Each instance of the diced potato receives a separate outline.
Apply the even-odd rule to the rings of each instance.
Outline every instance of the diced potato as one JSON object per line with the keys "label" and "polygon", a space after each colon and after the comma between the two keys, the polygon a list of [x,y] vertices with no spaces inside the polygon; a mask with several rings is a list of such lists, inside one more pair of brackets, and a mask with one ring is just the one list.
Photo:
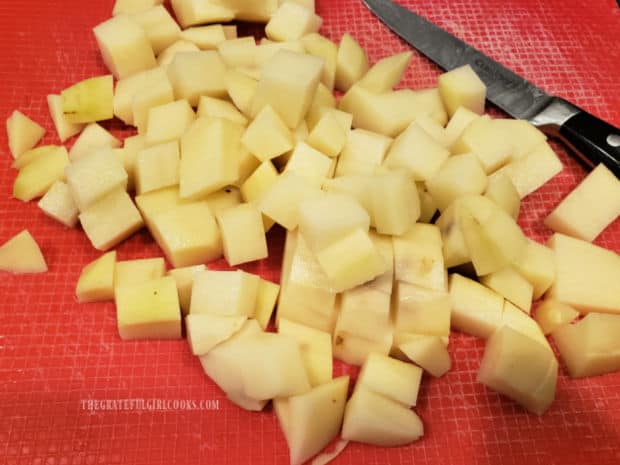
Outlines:
{"label": "diced potato", "polygon": [[208,205],[212,213],[215,215],[242,204],[242,198],[239,190],[233,186],[228,186],[205,197],[204,200]]}
{"label": "diced potato", "polygon": [[407,51],[384,58],[375,63],[359,81],[357,84],[372,92],[379,94],[391,91],[401,80],[413,55],[411,51]]}
{"label": "diced potato", "polygon": [[124,14],[129,14],[138,13],[146,10],[154,6],[162,4],[164,0],[116,0],[112,12],[113,16]]}
{"label": "diced potato", "polygon": [[224,97],[226,93],[226,85],[225,81],[226,71],[226,66],[217,51],[200,51],[178,53],[168,67],[168,76],[172,85],[176,99],[185,99],[194,107],[198,106],[200,96],[205,95],[216,97]]}
{"label": "diced potato", "polygon": [[157,58],[157,63],[160,68],[165,71],[174,60],[177,54],[187,52],[196,52],[202,50],[193,41],[189,40],[178,40],[161,52]]}
{"label": "diced potato", "polygon": [[266,330],[276,305],[276,304],[280,290],[280,285],[261,278],[258,286],[254,317],[264,331]]}
{"label": "diced potato", "polygon": [[497,170],[510,161],[512,153],[512,146],[502,130],[496,125],[496,121],[491,119],[487,114],[474,120],[465,128],[460,137],[453,146],[452,150],[457,153],[474,153],[479,159],[487,175]]}
{"label": "diced potato", "polygon": [[522,253],[513,264],[516,270],[532,284],[533,288],[533,299],[537,300],[547,291],[554,281],[556,276],[556,267],[554,254],[553,250],[541,244],[530,239],[527,239],[527,244]]}
{"label": "diced potato", "polygon": [[202,96],[201,95],[197,111],[197,117],[216,117],[228,119],[237,124],[244,126],[248,125],[248,120],[231,102],[224,100],[206,96]]}
{"label": "diced potato", "polygon": [[82,303],[87,302],[93,302],[110,300],[114,300],[114,280],[116,261],[116,251],[111,251],[101,256],[97,259],[91,262],[82,269],[76,288],[76,295],[78,302]]}
{"label": "diced potato", "polygon": [[290,464],[295,465],[301,465],[328,445],[338,434],[341,428],[348,389],[349,376],[343,376],[320,386],[316,387],[307,393],[291,397],[287,399],[274,399],[274,406],[290,450]]}
{"label": "diced potato", "polygon": [[246,316],[227,316],[208,314],[188,314],[185,319],[187,334],[187,339],[193,354],[197,356],[203,356],[220,343],[225,341],[238,332],[247,320]]}
{"label": "diced potato", "polygon": [[122,286],[138,284],[164,277],[166,269],[164,258],[154,258],[120,261],[116,262],[114,273],[114,286],[116,290]]}
{"label": "diced potato", "polygon": [[599,164],[568,196],[563,199],[544,221],[545,225],[554,231],[569,235],[587,241],[592,241],[620,215],[620,181],[605,165]]}
{"label": "diced potato", "polygon": [[236,107],[247,117],[253,117],[252,105],[258,86],[258,81],[237,69],[229,69],[226,74],[225,79],[226,90],[230,98]]}
{"label": "diced potato", "polygon": [[137,206],[147,225],[152,232],[153,230],[153,220],[157,214],[171,210],[178,206],[193,203],[190,201],[184,200],[180,198],[178,187],[171,187],[136,196],[135,199]]}
{"label": "diced potato", "polygon": [[[307,130],[312,129],[319,121],[328,110],[336,108],[336,100],[332,92],[320,82],[317,87],[310,106],[306,114]],[[307,137],[308,134],[304,135]]]}
{"label": "diced potato", "polygon": [[445,106],[450,116],[454,114],[459,107],[465,107],[478,114],[484,114],[486,94],[486,86],[469,64],[454,69],[439,76],[438,80],[440,93]]}
{"label": "diced potato", "polygon": [[304,142],[298,142],[293,151],[289,159],[283,172],[291,172],[304,177],[310,182],[320,188],[325,180],[328,176],[332,163],[332,159],[310,146]]}
{"label": "diced potato", "polygon": [[370,174],[374,172],[376,167],[381,165],[390,146],[393,140],[388,137],[361,129],[356,129],[349,132],[347,141],[340,154],[336,171],[336,176],[341,176],[351,174]]}
{"label": "diced potato", "polygon": [[13,189],[13,195],[15,198],[26,202],[38,197],[42,197],[51,188],[53,184],[65,178],[65,170],[69,165],[69,158],[66,149],[62,147],[58,150],[50,151],[42,154],[30,163],[23,167],[19,172],[14,182]]}
{"label": "diced potato", "polygon": [[105,251],[115,246],[141,228],[144,224],[141,216],[128,194],[122,189],[118,188],[88,206],[79,216],[80,222],[84,231],[94,247],[99,250]]}
{"label": "diced potato", "polygon": [[397,137],[391,147],[385,160],[384,165],[389,168],[404,169],[417,181],[425,181],[430,179],[436,175],[444,161],[449,157],[450,153],[415,123],[407,128],[402,134]]}
{"label": "diced potato", "polygon": [[[290,130],[270,105],[266,105],[259,113],[245,131],[241,139],[241,144],[261,161],[269,160],[285,153],[293,148],[293,137]],[[264,137],[267,133],[270,137]]]}
{"label": "diced potato", "polygon": [[230,9],[234,12],[236,19],[246,21],[264,23],[268,22],[270,18],[276,11],[280,2],[276,0],[217,0],[217,3]]}
{"label": "diced potato", "polygon": [[218,224],[222,235],[223,249],[224,256],[231,267],[240,264],[263,259],[268,256],[267,243],[261,213],[254,204],[242,204],[235,207],[231,208],[219,213],[217,217]]}
{"label": "diced potato", "polygon": [[273,14],[265,27],[265,32],[268,38],[275,41],[286,41],[299,39],[304,36],[318,31],[322,24],[322,19],[312,11],[299,4],[292,2],[284,2],[280,6]]}
{"label": "diced potato", "polygon": [[356,385],[373,391],[390,399],[410,407],[416,405],[422,376],[422,371],[419,367],[391,358],[387,356],[373,353],[369,355],[361,370],[357,380]]}
{"label": "diced potato", "polygon": [[451,115],[450,119],[445,129],[445,136],[448,147],[454,153],[453,146],[460,138],[464,130],[475,120],[481,117],[479,114],[475,113],[467,108],[462,106],[457,108],[453,115]]}
{"label": "diced potato", "polygon": [[420,366],[434,377],[441,377],[451,369],[451,359],[446,347],[439,336],[422,335],[419,336],[397,347],[406,355],[408,359]]}
{"label": "diced potato", "polygon": [[92,123],[86,126],[74,143],[69,152],[69,156],[72,161],[75,161],[100,149],[111,148],[117,148],[121,146],[122,142],[112,135],[112,134],[96,123]]}
{"label": "diced potato", "polygon": [[66,120],[72,123],[88,123],[110,119],[114,117],[113,104],[114,83],[112,75],[108,75],[90,78],[79,82],[68,88],[64,89],[61,93],[63,112]]}
{"label": "diced potato", "polygon": [[150,221],[152,233],[168,259],[174,267],[183,267],[196,265],[217,259],[222,256],[222,245],[221,236],[214,217],[206,202],[196,202],[176,206],[172,208],[154,215]]}
{"label": "diced potato", "polygon": [[155,57],[148,38],[143,29],[125,15],[118,15],[98,25],[93,29],[104,63],[117,79],[122,79],[143,70],[149,69],[156,66]]}
{"label": "diced potato", "polygon": [[558,364],[552,352],[531,338],[508,327],[504,326],[498,330],[488,339],[478,375],[477,380],[492,389],[514,400],[529,411],[538,415],[542,415],[554,400],[558,368]]}
{"label": "diced potato", "polygon": [[172,269],[168,271],[168,275],[174,278],[176,283],[181,311],[185,315],[189,314],[191,298],[194,276],[199,273],[206,270],[205,265],[201,264],[199,265]]}
{"label": "diced potato", "polygon": [[373,183],[374,176],[368,175],[347,175],[330,179],[326,179],[323,185],[323,191],[346,194],[351,196],[357,200],[359,204],[363,206],[370,216],[372,227],[375,223],[373,216],[373,211],[371,191]]}
{"label": "diced potato", "polygon": [[249,202],[259,201],[263,193],[270,189],[270,188],[276,181],[278,177],[278,173],[271,161],[267,160],[262,163],[256,169],[246,180],[240,187],[240,191],[244,201]]}
{"label": "diced potato", "polygon": [[549,239],[549,246],[555,253],[555,259],[556,277],[546,295],[574,307],[582,313],[592,312],[611,313],[620,313],[620,294],[616,290],[616,284],[620,275],[620,256],[614,252],[578,239],[556,233]]}
{"label": "diced potato", "polygon": [[115,297],[117,312],[117,320],[119,335],[123,340],[142,339],[181,339],[181,317],[176,287],[174,279],[169,276],[136,284],[122,286],[116,289]]}
{"label": "diced potato", "polygon": [[42,273],[49,271],[43,255],[37,243],[28,230],[24,230],[16,235],[0,246],[0,270],[18,274]]}
{"label": "diced potato", "polygon": [[527,120],[509,119],[495,119],[494,123],[496,127],[503,131],[504,135],[509,141],[512,147],[512,159],[515,160],[523,157],[547,140],[546,135],[540,130],[534,126]]}
{"label": "diced potato", "polygon": [[611,315],[596,313],[591,313],[575,324],[562,326],[553,332],[552,336],[571,377],[576,378],[595,376],[618,371],[620,370],[620,346],[617,336],[620,326],[620,315]]}
{"label": "diced potato", "polygon": [[198,199],[236,182],[239,173],[237,158],[243,128],[227,120],[219,118],[198,118],[181,138],[180,191],[181,197],[185,199]]}
{"label": "diced potato", "polygon": [[270,188],[263,193],[258,202],[259,209],[262,213],[287,229],[291,230],[296,228],[299,220],[298,209],[298,205],[304,200],[313,198],[317,196],[321,193],[320,189],[313,185],[303,177],[293,172],[289,172],[281,174]]}
{"label": "diced potato", "polygon": [[182,40],[190,42],[196,45],[200,50],[216,50],[218,44],[228,39],[225,36],[223,25],[219,24],[212,24],[214,25],[192,27],[182,30],[179,36]]}
{"label": "diced potato", "polygon": [[253,36],[248,36],[239,38],[225,40],[217,45],[217,49],[225,64],[230,68],[247,67],[253,68],[256,63],[257,48],[255,40]]}
{"label": "diced potato", "polygon": [[515,219],[518,218],[520,207],[520,196],[514,185],[509,177],[502,173],[497,173],[497,174],[488,178],[488,184],[485,192],[485,196],[493,201]]}
{"label": "diced potato", "polygon": [[536,321],[509,301],[507,299],[504,303],[501,326],[508,326],[512,329],[525,335],[534,340],[551,351],[551,348],[548,342]]}
{"label": "diced potato", "polygon": [[145,135],[147,145],[154,145],[177,140],[184,134],[194,120],[195,114],[187,100],[179,100],[174,102],[150,108],[148,113],[147,124]]}
{"label": "diced potato", "polygon": [[207,270],[194,276],[190,309],[190,314],[208,313],[218,315],[243,315],[251,318],[254,314],[260,277],[239,270],[235,271],[215,271]]}
{"label": "diced potato", "polygon": [[[271,105],[290,129],[297,128],[308,112],[320,80],[323,65],[323,61],[317,57],[285,50],[280,50],[263,66],[262,73],[251,106],[252,115],[257,115],[266,105]],[[286,5],[296,5],[287,1],[282,7]]]}
{"label": "diced potato", "polygon": [[340,124],[334,113],[327,111],[323,115],[310,132],[306,140],[307,143],[324,154],[330,157],[334,157],[338,156],[346,144],[348,133],[348,129],[343,128]]}
{"label": "diced potato", "polygon": [[6,121],[6,125],[9,148],[13,157],[16,158],[36,146],[45,134],[45,129],[16,109]]}
{"label": "diced potato", "polygon": [[548,298],[543,301],[536,309],[534,318],[546,336],[559,328],[570,323],[579,317],[579,312],[570,306],[562,303],[552,298]]}
{"label": "diced potato", "polygon": [[77,224],[79,211],[67,184],[61,181],[56,181],[39,202],[38,205],[45,214],[68,227],[72,228]]}
{"label": "diced potato", "polygon": [[151,108],[174,102],[174,91],[170,79],[163,68],[159,68],[150,73],[143,87],[136,92],[132,100],[132,124],[138,128],[139,134],[145,134],[148,128],[148,120],[149,112]]}
{"label": "diced potato", "polygon": [[418,192],[420,207],[420,216],[418,221],[422,223],[430,223],[434,217],[437,210],[437,205],[433,198],[430,194],[425,188],[424,183],[419,182],[415,184]]}
{"label": "diced potato", "polygon": [[228,22],[233,20],[236,17],[234,11],[230,9],[212,2],[206,2],[202,0],[171,0],[171,5],[178,21],[182,28],[186,28],[190,26],[212,23]]}
{"label": "diced potato", "polygon": [[447,286],[442,247],[442,241],[440,231],[437,226],[418,223],[411,226],[409,230],[399,237],[393,236],[395,280],[404,282],[439,291],[445,291]]}
{"label": "diced potato", "polygon": [[362,386],[356,386],[354,393],[346,405],[342,433],[342,439],[387,447],[408,444],[422,437],[424,433],[423,425],[419,417],[410,409],[406,406]]}
{"label": "diced potato", "polygon": [[438,291],[402,282],[397,282],[395,300],[395,331],[409,332],[428,335],[443,336],[448,336],[450,332],[451,301],[449,294],[445,291]]}
{"label": "diced potato", "polygon": [[167,78],[164,68],[158,67],[156,68],[139,72],[123,79],[119,79],[114,90],[113,102],[113,107],[114,115],[127,124],[133,124],[133,115],[132,104],[135,95],[144,88],[151,85],[157,79]]}
{"label": "diced potato", "polygon": [[163,188],[178,185],[179,183],[179,168],[180,162],[179,145],[177,141],[159,144],[140,151],[137,158],[135,168],[135,175],[136,189],[138,194],[142,194]]}
{"label": "diced potato", "polygon": [[426,132],[436,141],[441,145],[449,149],[450,149],[450,143],[447,136],[446,129],[434,118],[427,114],[422,114],[415,119],[416,124]]}
{"label": "diced potato", "polygon": [[404,172],[387,172],[374,175],[370,182],[370,203],[372,223],[380,234],[402,235],[417,221],[420,215],[420,207],[418,194],[414,184]]}
{"label": "diced potato", "polygon": [[369,62],[368,57],[365,51],[349,33],[344,33],[339,44],[336,67],[335,87],[342,92],[346,92],[365,75],[369,68]]}
{"label": "diced potato", "polygon": [[63,142],[82,131],[85,125],[71,123],[67,120],[63,112],[62,105],[62,97],[59,95],[51,94],[47,96],[48,108],[57,133],[60,140]]}
{"label": "diced potato", "polygon": [[452,328],[474,336],[486,339],[497,329],[501,326],[504,301],[502,297],[493,291],[474,281],[457,274],[452,274],[450,278],[449,289],[452,306],[451,319]]}
{"label": "diced potato", "polygon": [[280,50],[287,50],[299,53],[305,53],[305,49],[301,41],[302,40],[297,40],[282,42],[272,42],[265,38],[263,38],[256,50],[255,62],[256,68],[253,68],[259,72],[258,78],[260,78],[261,67],[266,63]]}
{"label": "diced potato", "polygon": [[21,155],[16,158],[11,165],[12,168],[19,170],[36,159],[41,155],[45,153],[54,151],[63,150],[62,146],[56,145],[44,145],[29,150],[25,152]]}
{"label": "diced potato", "polygon": [[316,56],[324,60],[324,65],[321,80],[324,85],[333,92],[335,84],[335,77],[338,51],[338,47],[335,43],[323,36],[315,32],[306,35],[300,38],[306,53]]}
{"label": "diced potato", "polygon": [[529,314],[531,308],[533,292],[533,286],[511,266],[489,274],[481,278],[481,283],[500,294],[525,312]]}
{"label": "diced potato", "polygon": [[130,15],[130,19],[141,27],[144,31],[155,55],[158,55],[168,47],[177,41],[180,35],[181,31],[179,26],[164,6],[160,5],[156,5],[151,8]]}

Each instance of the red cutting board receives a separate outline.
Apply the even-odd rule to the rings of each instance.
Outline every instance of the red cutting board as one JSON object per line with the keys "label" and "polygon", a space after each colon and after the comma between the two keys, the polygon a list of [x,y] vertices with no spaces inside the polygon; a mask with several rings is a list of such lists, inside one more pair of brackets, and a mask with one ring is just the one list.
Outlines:
{"label": "red cutting board", "polygon": [[[117,335],[114,304],[77,305],[73,291],[82,266],[98,256],[79,229],[68,230],[44,216],[34,203],[24,204],[11,198],[14,175],[4,130],[0,134],[0,243],[27,227],[41,246],[51,270],[42,276],[0,276],[0,464],[105,464],[286,464],[288,451],[273,412],[248,413],[228,403],[220,390],[204,375],[197,359],[190,354],[186,341],[122,342]],[[417,411],[425,422],[425,438],[408,447],[385,449],[351,443],[335,464],[545,464],[620,464],[620,373],[575,382],[561,372],[555,403],[542,418],[530,415],[511,402],[474,382],[484,344],[470,337],[454,335],[449,348],[455,364],[452,371],[440,380],[424,377]],[[620,126],[620,10],[613,0],[439,0],[423,2],[407,1],[417,11],[546,89]],[[105,72],[90,29],[111,15],[113,0],[0,1],[0,117],[5,118],[17,108],[48,128],[44,143],[58,143],[46,106],[45,97],[81,79]],[[344,32],[351,32],[369,52],[373,60],[408,47],[395,37],[356,0],[317,0],[317,11],[324,19],[323,33],[337,41]],[[550,234],[541,221],[586,173],[568,157],[561,146],[553,144],[566,167],[558,177],[524,201],[520,222],[529,236],[542,241]],[[87,411],[81,405],[88,399],[127,399],[131,398],[219,401],[219,409],[200,411]],[[404,83],[415,88],[433,86],[440,70],[416,54]],[[161,255],[148,234],[141,232],[118,248],[120,260]],[[270,259],[244,268],[278,281],[283,234],[279,230],[270,238]],[[620,222],[616,221],[596,242],[620,253]],[[104,125],[119,134],[129,134],[117,121]],[[352,371],[341,363],[336,365],[337,374]]]}

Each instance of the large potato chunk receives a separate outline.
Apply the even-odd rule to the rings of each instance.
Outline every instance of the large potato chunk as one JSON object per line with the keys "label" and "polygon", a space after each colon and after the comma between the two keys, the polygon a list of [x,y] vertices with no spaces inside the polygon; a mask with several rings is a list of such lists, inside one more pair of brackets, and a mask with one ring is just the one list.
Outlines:
{"label": "large potato chunk", "polygon": [[409,407],[416,405],[422,376],[422,370],[417,366],[383,355],[373,353],[369,355],[361,370],[357,380],[357,385],[366,388]]}
{"label": "large potato chunk", "polygon": [[32,273],[41,273],[46,272],[48,268],[42,253],[38,245],[28,230],[24,230],[9,240],[0,247],[0,270],[7,271],[17,274]]}
{"label": "large potato chunk", "polygon": [[484,114],[486,91],[486,86],[471,67],[470,65],[465,65],[442,74],[439,78],[439,88],[442,99],[450,116],[454,114],[459,107],[465,107],[478,114]]}
{"label": "large potato chunk", "polygon": [[194,107],[198,106],[200,97],[204,95],[215,97],[226,97],[226,85],[225,80],[226,66],[217,51],[199,51],[197,52],[185,52],[177,54],[168,67],[168,76],[172,85],[176,99],[185,99]]}
{"label": "large potato chunk", "polygon": [[407,51],[384,58],[375,63],[359,81],[357,84],[372,92],[379,94],[390,91],[400,82],[405,71],[413,55],[412,51]]}
{"label": "large potato chunk", "polygon": [[254,204],[243,204],[230,208],[217,214],[217,220],[222,235],[223,251],[225,257],[230,266],[234,266],[240,264],[263,259],[268,256],[266,237],[261,213]]}
{"label": "large potato chunk", "polygon": [[215,271],[207,270],[194,276],[190,309],[190,314],[197,314],[206,313],[218,315],[241,315],[253,318],[259,283],[259,277],[239,270],[235,271]]}
{"label": "large potato chunk", "polygon": [[265,32],[268,38],[275,41],[287,41],[299,39],[308,34],[317,32],[322,24],[322,19],[311,10],[294,2],[285,2],[280,5],[277,11],[274,12],[265,28]]}
{"label": "large potato chunk", "polygon": [[77,83],[61,92],[61,96],[63,101],[63,112],[67,120],[72,123],[87,123],[110,119],[113,117],[113,98],[114,84],[112,75],[106,75],[87,79]]}

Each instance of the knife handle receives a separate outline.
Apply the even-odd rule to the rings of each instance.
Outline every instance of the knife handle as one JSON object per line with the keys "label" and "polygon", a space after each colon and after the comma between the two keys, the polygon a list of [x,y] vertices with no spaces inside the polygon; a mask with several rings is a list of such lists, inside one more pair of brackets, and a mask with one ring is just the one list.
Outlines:
{"label": "knife handle", "polygon": [[619,129],[561,98],[554,97],[550,105],[534,118],[532,122],[551,135],[559,137],[585,164],[591,167],[602,163],[620,179],[620,129]]}

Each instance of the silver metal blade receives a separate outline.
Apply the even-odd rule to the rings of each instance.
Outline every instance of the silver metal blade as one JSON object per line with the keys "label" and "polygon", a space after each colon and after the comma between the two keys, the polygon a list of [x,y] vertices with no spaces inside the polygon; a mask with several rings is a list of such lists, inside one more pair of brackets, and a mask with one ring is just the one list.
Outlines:
{"label": "silver metal blade", "polygon": [[551,102],[552,97],[543,91],[479,51],[408,9],[389,0],[362,0],[368,8],[397,35],[445,70],[450,70],[469,63],[487,86],[487,99],[513,117],[521,119],[531,119]]}

